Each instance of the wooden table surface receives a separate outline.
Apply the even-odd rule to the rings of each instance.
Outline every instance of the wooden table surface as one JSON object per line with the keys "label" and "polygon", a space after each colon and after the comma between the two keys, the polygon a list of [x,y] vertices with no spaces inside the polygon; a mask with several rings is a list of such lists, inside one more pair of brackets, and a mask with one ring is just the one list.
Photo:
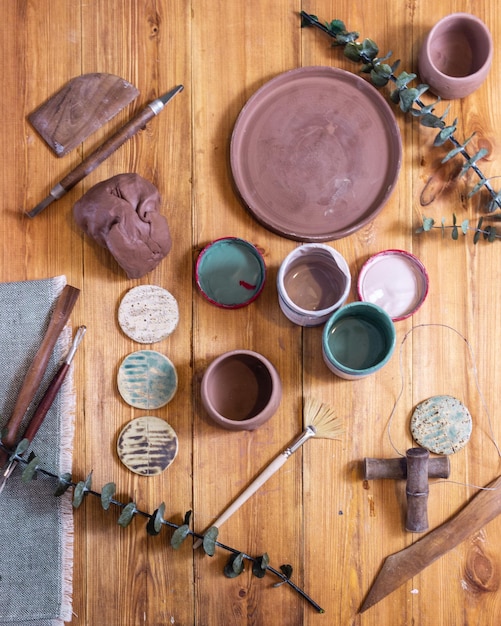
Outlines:
{"label": "wooden table surface", "polygon": [[[423,216],[476,221],[487,212],[479,195],[468,197],[476,175],[458,176],[463,160],[440,165],[447,148],[433,146],[435,133],[392,105],[401,132],[403,151],[401,173],[391,199],[375,219],[352,235],[329,243],[346,257],[354,280],[349,300],[356,300],[355,283],[361,267],[370,255],[392,247],[417,254],[428,270],[430,283],[427,301],[415,315],[397,323],[397,349],[384,370],[354,383],[334,377],[320,359],[321,327],[304,329],[289,322],[279,310],[275,283],[279,264],[298,243],[268,231],[245,210],[234,191],[229,164],[229,141],[238,112],[256,90],[279,73],[302,66],[327,65],[357,73],[360,67],[344,58],[324,33],[300,27],[299,10],[317,15],[322,22],[338,19],[402,61],[400,70],[416,72],[418,49],[427,31],[441,16],[454,11],[472,12],[486,22],[496,42],[501,38],[501,20],[495,0],[415,0],[411,2],[341,0],[220,2],[212,0],[152,0],[125,2],[117,0],[1,0],[1,62],[3,83],[1,138],[0,280],[7,282],[63,275],[82,292],[71,321],[89,328],[73,366],[77,403],[73,477],[80,481],[92,470],[95,490],[114,480],[121,499],[149,512],[165,501],[165,519],[181,525],[186,512],[192,510],[192,529],[201,533],[267,463],[302,430],[302,398],[315,397],[333,407],[347,429],[342,441],[311,440],[219,530],[220,542],[254,557],[268,552],[272,567],[291,564],[293,581],[326,611],[322,615],[287,584],[275,588],[276,577],[254,578],[249,565],[241,576],[231,580],[222,574],[229,552],[219,547],[212,558],[192,549],[189,538],[177,552],[170,547],[171,530],[165,526],[157,537],[147,536],[144,518],[136,517],[126,530],[117,525],[118,510],[103,511],[97,498],[88,498],[75,513],[74,586],[74,626],[238,625],[283,626],[414,624],[427,625],[494,624],[501,610],[500,516],[365,613],[357,612],[385,557],[413,543],[422,535],[405,532],[405,481],[386,480],[364,482],[360,468],[364,457],[393,458],[413,445],[408,423],[415,404],[435,394],[450,394],[465,403],[473,417],[473,433],[467,446],[452,456],[450,481],[431,481],[429,500],[430,530],[450,518],[499,473],[498,360],[497,321],[501,315],[499,284],[500,242],[473,241],[472,232],[454,242],[449,231],[415,234]],[[173,426],[179,436],[179,453],[172,467],[156,478],[139,477],[126,469],[116,456],[116,439],[124,424],[146,412],[129,407],[119,396],[116,383],[117,369],[124,356],[142,347],[121,333],[117,320],[118,303],[131,286],[153,284],[169,290],[179,302],[180,322],[173,335],[148,347],[166,354],[178,368],[179,386],[173,401],[155,413]],[[158,186],[173,238],[173,249],[156,270],[139,280],[129,280],[111,256],[81,232],[72,218],[72,205],[97,182],[127,171],[138,173]],[[283,383],[283,399],[273,419],[253,433],[224,431],[209,421],[200,400],[200,380],[208,364],[221,353],[235,348],[258,350],[275,364]],[[74,76],[92,72],[110,72],[131,81],[141,92],[136,101],[66,157],[56,158],[27,121],[27,115]],[[238,236],[253,242],[263,253],[269,274],[264,291],[252,305],[233,311],[218,309],[202,299],[193,284],[194,262],[203,245],[221,236]],[[501,58],[496,47],[490,77],[474,95],[450,103],[449,120],[457,118],[460,141],[474,134],[469,151],[489,148],[481,167],[487,177],[501,174],[499,127]],[[70,169],[149,101],[180,83],[185,88],[155,120],[61,199],[32,220],[25,216]]]}

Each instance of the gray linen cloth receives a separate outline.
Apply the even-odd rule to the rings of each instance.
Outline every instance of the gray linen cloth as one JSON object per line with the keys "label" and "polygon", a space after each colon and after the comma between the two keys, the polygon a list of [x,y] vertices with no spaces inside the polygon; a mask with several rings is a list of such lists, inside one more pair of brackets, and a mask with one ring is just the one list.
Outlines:
{"label": "gray linen cloth", "polygon": [[[55,480],[38,474],[37,479],[27,484],[20,480],[23,467],[20,463],[7,483],[0,497],[0,625],[19,626],[55,626],[71,620],[72,565],[73,553],[73,520],[71,498],[71,490],[62,497],[54,498]],[[8,421],[25,374],[41,343],[48,324],[53,306],[66,283],[64,275],[49,279],[0,284],[0,430]],[[40,459],[40,465],[56,474],[71,470],[74,409],[75,401],[71,370],[30,447]],[[68,324],[56,345],[42,383],[23,423],[23,429],[50,381],[64,359],[71,340],[71,331]]]}

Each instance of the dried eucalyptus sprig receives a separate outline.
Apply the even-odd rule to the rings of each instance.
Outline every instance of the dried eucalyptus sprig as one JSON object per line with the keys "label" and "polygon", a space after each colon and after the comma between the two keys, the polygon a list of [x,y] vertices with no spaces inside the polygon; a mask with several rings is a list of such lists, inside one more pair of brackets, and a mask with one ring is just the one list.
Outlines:
{"label": "dried eucalyptus sprig", "polygon": [[441,224],[437,225],[434,219],[430,217],[423,217],[423,223],[416,231],[417,233],[428,232],[434,229],[440,229],[445,237],[446,230],[450,230],[452,240],[457,240],[460,233],[467,235],[469,231],[474,232],[473,243],[477,244],[481,237],[488,242],[493,242],[501,237],[496,227],[491,225],[483,226],[484,218],[480,217],[476,226],[471,226],[468,219],[463,220],[458,226],[456,214],[453,214],[452,225],[446,225],[445,218],[442,218]]}
{"label": "dried eucalyptus sprig", "polygon": [[434,141],[434,146],[441,146],[450,141],[454,148],[444,157],[443,163],[460,154],[466,161],[459,175],[465,175],[471,168],[480,179],[469,195],[476,193],[483,189],[489,192],[490,199],[487,205],[487,212],[492,213],[501,207],[501,192],[496,192],[491,185],[491,179],[485,178],[477,163],[489,153],[484,147],[471,156],[466,148],[472,136],[462,143],[455,136],[457,129],[457,118],[448,126],[445,120],[449,107],[442,116],[437,116],[434,112],[436,105],[441,101],[440,97],[435,103],[425,105],[420,98],[430,88],[425,84],[420,84],[415,87],[409,86],[412,81],[417,78],[416,74],[404,72],[396,74],[400,60],[390,65],[388,61],[392,55],[392,51],[382,57],[378,57],[379,49],[375,42],[367,38],[358,43],[359,33],[355,31],[348,31],[341,20],[321,23],[317,16],[301,11],[301,27],[315,27],[334,39],[333,46],[344,47],[344,56],[353,61],[362,64],[361,72],[369,75],[371,81],[378,89],[392,82],[395,87],[390,94],[391,101],[399,105],[401,110],[417,118],[423,126],[440,130]]}
{"label": "dried eucalyptus sprig", "polygon": [[291,580],[292,565],[280,565],[280,571],[270,565],[268,553],[256,558],[217,541],[218,529],[213,526],[203,536],[190,529],[191,510],[187,512],[181,525],[164,519],[165,503],[161,503],[157,509],[151,514],[138,509],[135,502],[123,503],[115,499],[116,484],[112,482],[105,484],[100,493],[92,489],[92,472],[83,480],[74,483],[70,473],[59,475],[43,468],[38,457],[32,453],[28,459],[23,458],[27,441],[23,439],[14,451],[7,450],[0,440],[0,447],[10,454],[10,460],[24,465],[22,480],[27,483],[37,478],[37,473],[56,480],[54,496],[59,497],[71,488],[73,492],[73,508],[79,508],[87,496],[98,497],[104,510],[109,510],[112,505],[122,510],[117,523],[125,529],[137,515],[147,519],[146,531],[151,536],[159,535],[163,525],[174,529],[171,539],[171,546],[175,549],[179,549],[188,536],[192,536],[203,540],[203,548],[206,555],[213,556],[217,547],[231,553],[223,572],[226,577],[233,578],[244,572],[244,562],[252,562],[252,574],[262,579],[268,571],[280,580],[274,587],[286,584],[299,594],[319,613],[326,612],[319,605]]}

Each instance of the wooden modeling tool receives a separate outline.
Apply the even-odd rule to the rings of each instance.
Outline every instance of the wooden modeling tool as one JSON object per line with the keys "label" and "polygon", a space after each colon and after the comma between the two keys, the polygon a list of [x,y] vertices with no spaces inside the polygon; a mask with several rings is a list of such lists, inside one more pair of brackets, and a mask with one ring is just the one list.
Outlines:
{"label": "wooden modeling tool", "polygon": [[29,121],[58,157],[62,157],[75,148],[94,132],[110,120],[139,95],[138,89],[123,78],[107,73],[89,73],[71,79],[55,94],[28,116]]}
{"label": "wooden modeling tool", "polygon": [[[43,422],[59,391],[65,379],[77,349],[86,331],[86,326],[80,326],[76,333],[71,347],[65,359],[52,379],[43,397],[33,415],[23,435],[23,439],[26,439],[31,442],[35,436]],[[13,472],[18,463],[16,460],[11,460],[3,474],[3,478],[0,487],[0,493],[2,492],[7,480]]]}
{"label": "wooden modeling tool", "polygon": [[501,513],[501,475],[483,490],[476,494],[464,508],[451,519],[447,521],[408,547],[387,557],[368,594],[359,611],[361,613],[367,610],[449,551],[477,532]]}
{"label": "wooden modeling tool", "polygon": [[406,451],[406,456],[401,459],[374,459],[366,458],[364,462],[364,480],[384,478],[407,479],[406,490],[407,501],[406,530],[410,532],[425,532],[428,528],[427,502],[428,498],[428,479],[432,477],[448,478],[450,473],[450,463],[448,457],[429,458],[429,451],[423,448],[412,448]]}
{"label": "wooden modeling tool", "polygon": [[[16,445],[19,438],[19,431],[23,419],[39,387],[45,372],[54,347],[72,311],[80,293],[80,290],[70,285],[65,285],[55,305],[45,334],[41,344],[26,374],[9,421],[6,426],[7,433],[2,440],[4,446],[11,449]],[[8,459],[8,454],[6,450],[0,448],[0,467],[4,466]]]}
{"label": "wooden modeling tool", "polygon": [[184,88],[180,84],[172,90],[151,102],[138,114],[87,157],[74,169],[50,190],[49,195],[33,209],[26,214],[33,218],[50,204],[63,196],[79,182],[95,169],[128,140],[142,129],[152,118],[160,113],[171,99]]}
{"label": "wooden modeling tool", "polygon": [[[281,468],[290,457],[296,451],[309,439],[314,437],[319,438],[339,439],[344,432],[340,419],[335,416],[333,410],[316,400],[309,399],[305,403],[304,414],[305,429],[299,437],[267,466],[263,471],[218,518],[211,526],[219,528],[232,515],[274,474]],[[202,539],[197,539],[193,545],[194,550],[202,544]]]}

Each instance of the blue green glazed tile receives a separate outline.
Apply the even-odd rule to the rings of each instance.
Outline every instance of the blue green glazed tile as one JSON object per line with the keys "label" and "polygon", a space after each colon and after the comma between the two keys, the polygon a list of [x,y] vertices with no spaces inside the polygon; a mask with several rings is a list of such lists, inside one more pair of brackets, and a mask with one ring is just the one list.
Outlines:
{"label": "blue green glazed tile", "polygon": [[130,354],[124,359],[119,368],[117,377],[118,389],[124,401],[134,407],[144,409],[157,409],[167,404],[173,397],[177,390],[178,379],[176,369],[172,362],[164,355],[158,352],[150,350],[140,350]]}
{"label": "blue green glazed tile", "polygon": [[416,442],[423,447],[434,453],[444,455],[452,454],[463,448],[469,440],[472,430],[472,418],[467,408],[456,398],[446,395],[440,395],[431,397],[417,405],[411,418],[411,433]]}

